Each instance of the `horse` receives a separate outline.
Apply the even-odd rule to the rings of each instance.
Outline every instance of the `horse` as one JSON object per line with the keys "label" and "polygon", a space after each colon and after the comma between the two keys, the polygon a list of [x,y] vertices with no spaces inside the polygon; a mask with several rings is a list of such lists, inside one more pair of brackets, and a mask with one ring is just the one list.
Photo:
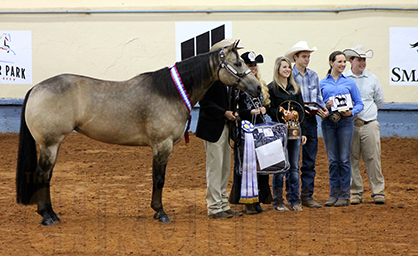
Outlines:
{"label": "horse", "polygon": [[282,107],[280,107],[279,110],[283,115],[282,119],[287,122],[290,121],[295,123],[299,121],[299,113],[295,110],[289,110],[291,109],[286,110]]}
{"label": "horse", "polygon": [[[22,108],[16,178],[17,203],[25,205],[37,204],[37,213],[42,216],[41,224],[47,226],[61,221],[60,217],[53,211],[50,193],[50,183],[54,166],[57,160],[60,145],[66,136],[75,131],[101,142],[131,146],[150,146],[153,154],[152,163],[153,182],[151,208],[155,211],[153,218],[168,224],[171,221],[163,209],[162,198],[167,163],[174,146],[182,139],[186,123],[190,116],[191,107],[196,104],[215,81],[219,80],[226,85],[242,90],[256,98],[261,92],[261,85],[239,56],[237,50],[238,40],[229,46],[215,51],[193,57],[156,71],[143,73],[125,81],[109,81],[73,74],[61,74],[45,80],[32,87],[26,94]],[[39,159],[37,159],[37,143],[39,147]]]}

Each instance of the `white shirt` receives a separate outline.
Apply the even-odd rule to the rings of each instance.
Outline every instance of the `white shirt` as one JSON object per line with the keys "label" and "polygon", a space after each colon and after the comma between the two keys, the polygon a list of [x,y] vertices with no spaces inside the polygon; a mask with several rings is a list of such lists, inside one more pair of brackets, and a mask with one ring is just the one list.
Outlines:
{"label": "white shirt", "polygon": [[377,119],[378,109],[383,105],[384,101],[383,91],[380,83],[375,75],[367,71],[363,71],[361,75],[357,77],[351,70],[344,72],[344,75],[354,80],[360,92],[362,100],[364,105],[364,109],[356,115],[356,116],[364,121],[369,121]]}

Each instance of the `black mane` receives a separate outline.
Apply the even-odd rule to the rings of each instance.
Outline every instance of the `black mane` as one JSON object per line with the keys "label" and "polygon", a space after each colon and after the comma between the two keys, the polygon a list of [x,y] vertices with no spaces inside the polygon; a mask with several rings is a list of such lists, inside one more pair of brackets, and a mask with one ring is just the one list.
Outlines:
{"label": "black mane", "polygon": [[[213,75],[211,70],[210,61],[215,60],[218,55],[218,51],[201,54],[176,63],[176,67],[180,75],[182,81],[190,97],[193,93],[193,88],[194,88],[202,83],[202,81],[209,80]],[[148,78],[152,80],[151,92],[162,95],[169,98],[179,98],[179,93],[173,81],[169,68],[166,67],[159,70],[142,74],[143,75],[148,76]]]}

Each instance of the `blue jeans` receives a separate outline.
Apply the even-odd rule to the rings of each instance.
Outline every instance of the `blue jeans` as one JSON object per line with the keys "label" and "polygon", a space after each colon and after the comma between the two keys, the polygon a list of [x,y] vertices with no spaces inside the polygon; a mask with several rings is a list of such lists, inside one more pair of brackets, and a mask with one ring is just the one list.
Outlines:
{"label": "blue jeans", "polygon": [[316,116],[308,117],[303,121],[306,122],[307,132],[305,135],[307,138],[307,142],[302,148],[302,155],[301,178],[301,197],[302,201],[313,200],[312,196],[314,192],[314,180],[316,175],[315,166],[316,159],[318,148],[318,142],[317,125]]}
{"label": "blue jeans", "polygon": [[334,122],[328,118],[322,119],[322,127],[323,137],[329,161],[329,172],[330,194],[330,199],[350,199],[350,193],[351,167],[350,159],[351,145],[354,128],[353,116],[348,117],[342,117],[338,122]]}
{"label": "blue jeans", "polygon": [[273,207],[283,203],[283,177],[285,174],[286,180],[286,198],[290,205],[292,206],[300,203],[299,194],[299,158],[300,154],[301,140],[299,139],[297,140],[288,140],[287,147],[289,161],[290,165],[290,169],[285,173],[277,173],[273,175],[273,180],[272,184],[273,190]]}

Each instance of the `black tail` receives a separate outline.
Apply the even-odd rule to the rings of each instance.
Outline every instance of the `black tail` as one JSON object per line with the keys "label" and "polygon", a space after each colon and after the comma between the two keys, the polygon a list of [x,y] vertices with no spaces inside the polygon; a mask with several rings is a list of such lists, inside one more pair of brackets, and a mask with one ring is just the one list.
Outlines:
{"label": "black tail", "polygon": [[16,181],[17,203],[27,205],[36,203],[31,201],[31,199],[37,190],[38,188],[37,182],[35,180],[35,173],[37,166],[37,155],[36,144],[34,139],[27,126],[25,118],[25,113],[27,101],[32,89],[27,92],[23,105],[21,116],[21,122],[19,138],[19,145],[16,176]]}

